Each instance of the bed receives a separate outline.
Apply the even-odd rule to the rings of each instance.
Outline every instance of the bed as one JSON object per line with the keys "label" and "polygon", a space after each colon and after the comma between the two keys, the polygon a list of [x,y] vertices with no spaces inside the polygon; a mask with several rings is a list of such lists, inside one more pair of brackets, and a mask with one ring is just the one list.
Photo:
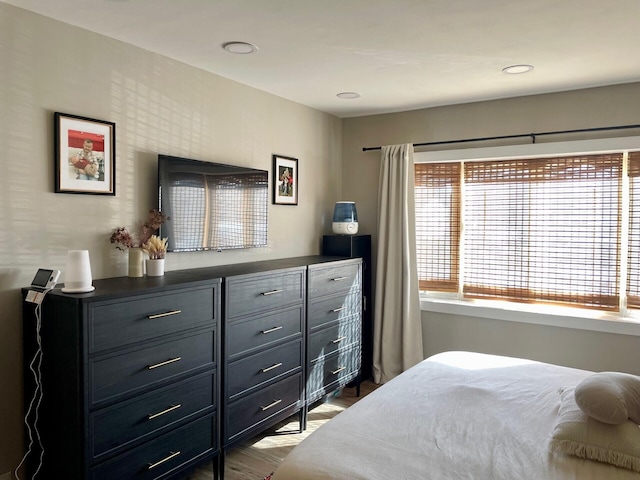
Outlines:
{"label": "bed", "polygon": [[[376,390],[328,422],[294,448],[273,474],[273,480],[452,480],[470,479],[515,480],[519,479],[640,480],[640,474],[629,467],[613,466],[608,460],[621,458],[608,452],[608,456],[597,461],[586,458],[591,452],[583,446],[569,454],[550,450],[552,440],[559,445],[564,434],[559,428],[567,425],[582,435],[592,435],[594,430],[592,418],[577,418],[582,412],[575,408],[573,388],[595,372],[569,368],[521,359],[465,352],[447,352],[432,356]],[[640,428],[630,420],[622,425],[609,425],[598,422],[597,428],[610,428],[614,439],[605,439],[605,448],[615,448],[618,441],[628,441],[616,429],[623,426],[632,437],[624,457],[634,462],[640,454]],[[640,467],[639,462],[630,467]]]}

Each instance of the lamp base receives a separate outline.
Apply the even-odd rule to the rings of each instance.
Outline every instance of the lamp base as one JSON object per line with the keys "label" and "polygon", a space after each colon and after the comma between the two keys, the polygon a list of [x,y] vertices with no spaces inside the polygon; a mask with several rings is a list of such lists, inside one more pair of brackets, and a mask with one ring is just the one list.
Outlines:
{"label": "lamp base", "polygon": [[332,222],[332,228],[334,233],[340,235],[353,235],[357,234],[358,230],[358,222]]}
{"label": "lamp base", "polygon": [[60,290],[64,293],[86,293],[91,292],[95,290],[95,286],[91,285],[87,287],[73,288],[68,288],[64,287]]}

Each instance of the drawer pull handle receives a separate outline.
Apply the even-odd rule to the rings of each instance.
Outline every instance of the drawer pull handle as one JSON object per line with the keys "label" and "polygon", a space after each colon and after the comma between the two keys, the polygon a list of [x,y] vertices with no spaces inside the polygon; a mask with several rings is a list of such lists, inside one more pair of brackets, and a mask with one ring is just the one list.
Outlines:
{"label": "drawer pull handle", "polygon": [[263,368],[261,370],[262,373],[266,373],[283,365],[282,361],[278,363],[273,365],[269,367]]}
{"label": "drawer pull handle", "polygon": [[284,327],[282,326],[277,326],[279,327],[274,327],[266,330],[262,330],[261,332],[262,334],[266,334],[274,332],[282,329]]}
{"label": "drawer pull handle", "polygon": [[170,455],[161,460],[157,462],[148,464],[148,470],[151,470],[172,459],[176,457],[182,453],[178,451],[176,452],[170,452]]}
{"label": "drawer pull handle", "polygon": [[261,409],[261,411],[265,411],[277,405],[283,401],[280,399],[273,401],[272,403],[266,406],[262,406]]}
{"label": "drawer pull handle", "polygon": [[281,289],[277,289],[275,290],[264,292],[261,293],[262,296],[267,296],[275,294],[280,293],[284,290]]}
{"label": "drawer pull handle", "polygon": [[157,364],[147,366],[148,370],[149,370],[153,369],[170,364],[181,360],[181,357],[176,357],[159,363]]}
{"label": "drawer pull handle", "polygon": [[148,420],[152,420],[153,419],[161,416],[179,408],[181,408],[181,404],[177,404],[170,407],[160,412],[153,414],[148,415]]}
{"label": "drawer pull handle", "polygon": [[344,310],[347,308],[344,306],[337,308],[331,310],[331,313],[336,313]]}
{"label": "drawer pull handle", "polygon": [[336,370],[331,372],[333,376],[334,375],[335,375],[339,373],[347,368],[346,366],[343,366],[341,367]]}
{"label": "drawer pull handle", "polygon": [[343,277],[339,277],[333,278],[330,280],[336,282],[340,281],[345,280],[349,277],[344,276]]}
{"label": "drawer pull handle", "polygon": [[341,336],[331,342],[334,344],[336,344],[341,342],[347,338],[346,336]]}
{"label": "drawer pull handle", "polygon": [[155,319],[168,316],[179,314],[181,313],[181,310],[175,310],[167,312],[151,315],[150,315],[146,318],[151,319]]}

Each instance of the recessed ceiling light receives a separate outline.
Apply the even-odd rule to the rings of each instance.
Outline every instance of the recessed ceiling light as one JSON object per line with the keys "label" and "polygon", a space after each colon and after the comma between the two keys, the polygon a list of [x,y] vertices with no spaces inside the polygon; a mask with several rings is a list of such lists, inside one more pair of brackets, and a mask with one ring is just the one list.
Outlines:
{"label": "recessed ceiling light", "polygon": [[360,94],[356,92],[342,92],[337,94],[337,97],[343,99],[355,99],[360,97]]}
{"label": "recessed ceiling light", "polygon": [[238,54],[249,54],[253,53],[258,50],[255,45],[245,42],[232,41],[234,42],[228,42],[222,45],[225,50],[231,53]]}
{"label": "recessed ceiling light", "polygon": [[533,70],[535,68],[531,65],[525,64],[517,64],[519,65],[514,65],[508,66],[502,69],[502,72],[506,74],[520,74],[527,73]]}

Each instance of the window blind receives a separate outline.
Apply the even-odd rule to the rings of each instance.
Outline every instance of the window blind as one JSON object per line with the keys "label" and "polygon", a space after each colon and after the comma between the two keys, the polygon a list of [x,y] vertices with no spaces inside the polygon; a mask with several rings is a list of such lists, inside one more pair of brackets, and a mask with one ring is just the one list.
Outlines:
{"label": "window blind", "polygon": [[622,154],[570,157],[470,163],[465,165],[465,274],[463,292],[468,297],[506,299],[514,301],[544,301],[604,308],[618,308],[620,198],[621,188]]}
{"label": "window blind", "polygon": [[456,292],[458,287],[459,275],[460,206],[461,163],[425,164],[415,164],[416,235],[416,239],[419,286],[421,290],[444,291]]}
{"label": "window blind", "polygon": [[640,308],[640,152],[629,152],[628,162],[629,182],[629,237],[628,258],[627,281],[627,307],[632,308]]}
{"label": "window blind", "polygon": [[[457,291],[461,282],[464,297],[529,302],[548,302],[595,308],[615,309],[619,306],[620,236],[623,154],[610,154],[459,163],[416,163],[416,223],[420,288],[424,290]],[[640,237],[640,154],[636,157],[638,176],[635,222],[636,237]],[[640,283],[628,281],[629,288],[640,305]],[[635,244],[635,256],[640,258],[640,240]],[[640,275],[629,268],[629,276],[637,280]],[[461,215],[464,228],[464,239],[461,235]]]}

